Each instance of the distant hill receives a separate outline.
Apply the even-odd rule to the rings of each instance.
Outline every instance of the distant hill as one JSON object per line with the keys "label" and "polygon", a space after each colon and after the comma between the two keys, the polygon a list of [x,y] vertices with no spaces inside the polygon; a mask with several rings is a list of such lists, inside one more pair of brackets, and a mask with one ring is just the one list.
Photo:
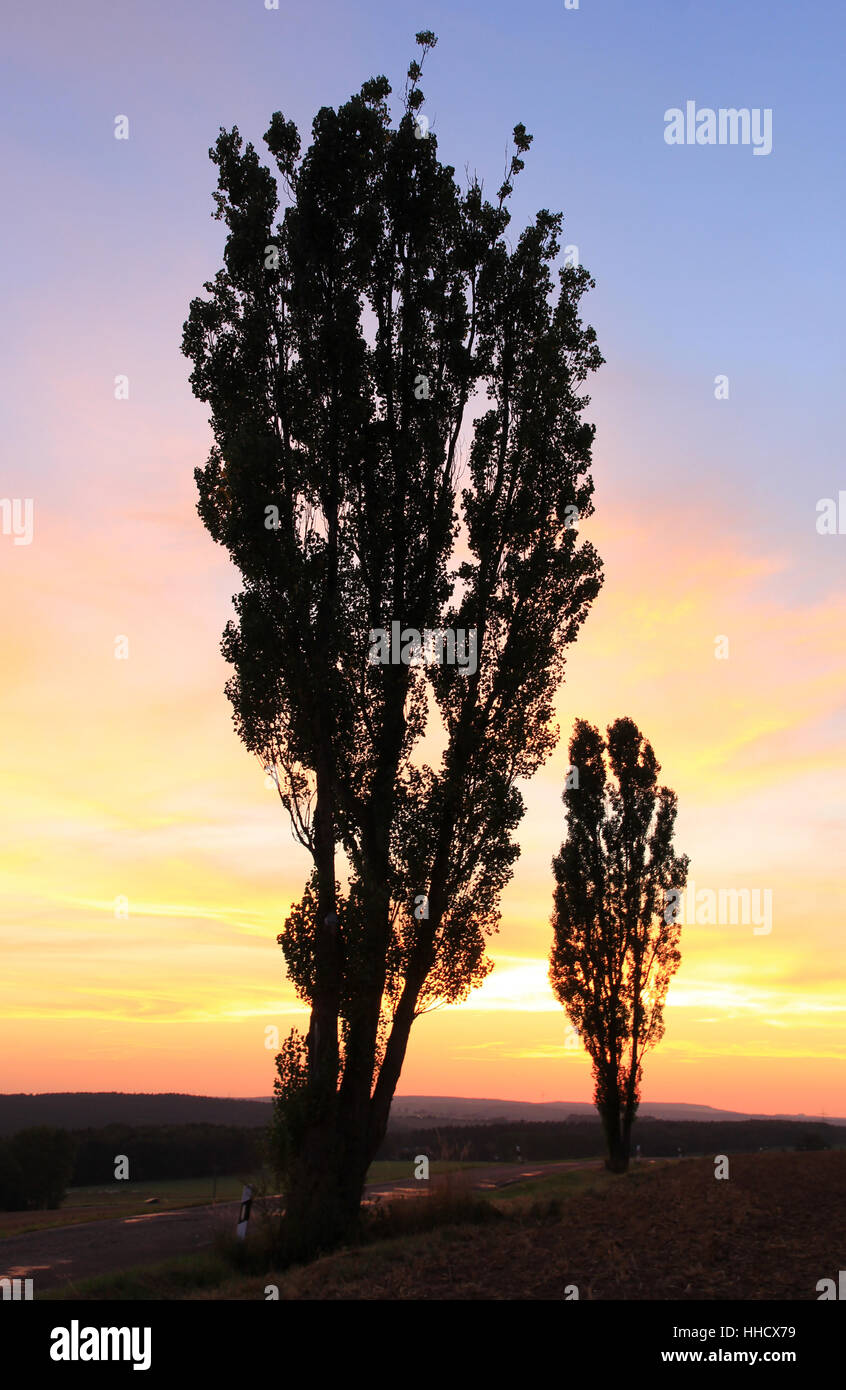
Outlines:
{"label": "distant hill", "polygon": [[[584,1102],[531,1102],[491,1099],[420,1096],[396,1096],[391,1111],[391,1124],[422,1126],[427,1121],[456,1124],[487,1123],[497,1120],[542,1122],[596,1117],[595,1106]],[[692,1121],[711,1121],[756,1119],[823,1120],[830,1124],[846,1124],[846,1117],[840,1118],[780,1113],[776,1115],[747,1111],[738,1112],[684,1103],[642,1101],[638,1113],[640,1118]]]}
{"label": "distant hill", "polygon": [[[0,1136],[34,1125],[56,1125],[71,1129],[101,1128],[114,1123],[132,1126],[210,1124],[259,1128],[267,1124],[270,1098],[223,1098],[174,1093],[129,1093],[85,1092],[78,1093],[0,1094]],[[590,1103],[565,1101],[541,1103],[495,1099],[418,1096],[396,1096],[391,1111],[391,1129],[421,1129],[436,1125],[460,1125],[523,1121],[532,1123],[573,1119],[595,1119],[596,1111]],[[682,1103],[643,1102],[639,1112],[641,1118],[686,1121],[713,1121],[754,1119],[825,1120],[828,1124],[846,1125],[846,1118],[727,1111]]]}
{"label": "distant hill", "polygon": [[201,1124],[252,1127],[266,1126],[268,1119],[268,1101],[250,1099],[206,1097],[175,1093],[82,1093],[0,1094],[0,1136],[34,1125],[55,1125],[70,1129],[99,1129],[111,1124],[123,1124],[135,1126]]}

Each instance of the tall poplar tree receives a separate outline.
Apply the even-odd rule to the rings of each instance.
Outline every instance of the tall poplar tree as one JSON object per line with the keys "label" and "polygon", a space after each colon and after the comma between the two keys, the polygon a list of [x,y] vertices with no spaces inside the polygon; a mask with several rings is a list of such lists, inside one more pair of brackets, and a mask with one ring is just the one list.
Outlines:
{"label": "tall poplar tree", "polygon": [[[215,446],[197,477],[200,516],[213,538],[227,549],[244,582],[221,648],[234,673],[227,685],[237,733],[275,779],[297,837],[310,853],[314,870],[280,937],[290,979],[310,1010],[309,1034],[290,1033],[277,1059],[277,1140],[285,1175],[287,1248],[304,1253],[348,1235],[356,1225],[366,1171],[384,1135],[413,1020],[437,1002],[460,1000],[487,975],[486,938],[498,926],[498,900],[519,852],[512,835],[524,811],[520,789],[556,744],[552,702],[572,643],[602,582],[598,555],[578,534],[578,520],[592,514],[590,460],[594,429],[581,418],[588,399],[579,388],[602,360],[592,331],[579,318],[579,300],[592,282],[583,267],[559,266],[561,215],[544,210],[510,243],[508,200],[532,138],[519,124],[504,181],[492,203],[475,176],[463,192],[438,156],[419,85],[423,59],[436,37],[419,33],[420,56],[409,68],[401,118],[391,127],[386,77],[370,79],[344,106],[319,110],[305,154],[294,124],[277,111],[264,138],[281,177],[286,203],[280,222],[278,181],[236,130],[222,131],[210,155],[218,169],[217,214],[228,227],[223,267],[191,306],[183,341],[195,394],[210,405]],[[475,661],[428,661],[413,636],[426,630],[474,633]]]}

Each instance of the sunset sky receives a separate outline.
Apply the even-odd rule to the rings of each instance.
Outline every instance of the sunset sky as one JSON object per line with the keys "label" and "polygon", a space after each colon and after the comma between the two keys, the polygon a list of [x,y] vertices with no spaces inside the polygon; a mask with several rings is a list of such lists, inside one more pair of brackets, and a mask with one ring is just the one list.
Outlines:
{"label": "sunset sky", "polygon": [[[257,144],[277,108],[307,133],[319,106],[340,104],[370,76],[384,71],[400,96],[418,28],[439,35],[420,84],[442,161],[479,172],[490,195],[502,180],[507,139],[518,120],[535,136],[512,202],[514,236],[539,207],[565,212],[565,235],[598,283],[583,305],[607,361],[591,382],[596,516],[583,528],[603,557],[606,583],[571,654],[559,702],[560,746],[527,790],[520,859],[504,899],[493,974],[464,1006],[439,1010],[416,1023],[398,1093],[585,1101],[593,1095],[588,1060],[565,1046],[566,1020],[547,983],[553,858],[566,832],[561,799],[572,720],[632,716],[650,739],[680,805],[676,839],[697,888],[771,889],[772,932],[755,935],[751,925],[685,925],[682,965],[668,993],[665,1040],[647,1062],[643,1097],[752,1111],[846,1114],[846,697],[846,490],[839,534],[818,534],[817,503],[845,491],[841,66],[843,21],[836,0],[803,4],[605,0],[420,4],[326,0],[268,11],[260,0],[47,4],[9,12],[3,69],[5,160],[2,498],[34,499],[32,544],[0,534],[3,677],[0,1091],[122,1090],[253,1096],[270,1093],[274,1071],[264,1029],[306,1024],[275,939],[309,869],[276,797],[233,731],[219,644],[239,578],[196,517],[193,474],[211,445],[206,408],[192,398],[179,341],[190,301],[220,266],[225,229],[211,218],[215,171],[206,154],[221,124]],[[663,113],[691,99],[701,107],[771,108],[774,150],[666,145]],[[115,375],[129,377],[129,400],[114,400]],[[129,117],[130,139],[113,139],[116,116]],[[729,399],[715,399],[717,376],[729,377]],[[718,636],[728,637],[728,659],[714,657]]]}

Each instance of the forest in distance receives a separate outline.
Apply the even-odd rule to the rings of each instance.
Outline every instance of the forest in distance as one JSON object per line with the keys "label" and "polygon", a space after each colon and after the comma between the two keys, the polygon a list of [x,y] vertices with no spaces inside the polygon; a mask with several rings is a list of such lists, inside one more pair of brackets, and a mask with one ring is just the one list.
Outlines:
{"label": "forest in distance", "polygon": [[[267,1130],[254,1126],[194,1122],[147,1124],[112,1123],[98,1128],[28,1127],[0,1138],[0,1209],[61,1204],[64,1188],[113,1184],[115,1177],[115,1154],[132,1153],[132,1182],[227,1176],[252,1177],[268,1164]],[[584,1117],[562,1121],[492,1121],[469,1125],[441,1124],[391,1125],[376,1160],[413,1163],[422,1154],[430,1159],[471,1163],[538,1162],[597,1158],[603,1151],[603,1132],[599,1118]],[[846,1127],[818,1120],[798,1121],[775,1119],[698,1121],[637,1119],[633,1134],[635,1156],[642,1160],[767,1151],[817,1151],[846,1147]],[[37,1166],[25,1159],[38,1135],[51,1141],[38,1146],[45,1159],[52,1153],[59,1171],[54,1182],[46,1172],[35,1174],[37,1190],[3,1180],[3,1173],[16,1165],[24,1173],[34,1173]]]}

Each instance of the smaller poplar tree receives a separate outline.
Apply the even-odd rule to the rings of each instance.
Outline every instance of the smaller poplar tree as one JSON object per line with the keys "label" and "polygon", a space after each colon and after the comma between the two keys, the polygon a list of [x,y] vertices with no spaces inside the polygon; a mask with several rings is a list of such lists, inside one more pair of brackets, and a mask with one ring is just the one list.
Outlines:
{"label": "smaller poplar tree", "polygon": [[639,1103],[644,1055],[664,1036],[663,1007],[670,979],[680,964],[678,912],[668,907],[668,891],[685,889],[689,859],[674,852],[673,843],[677,805],[676,793],[656,780],[661,769],[651,746],[631,718],[619,718],[607,728],[607,743],[596,728],[578,719],[569,747],[571,772],[563,796],[568,822],[567,837],[553,863],[555,887],[550,981],[591,1058],[595,1085],[594,1098],[605,1132],[608,1149],[607,1168],[620,1173],[628,1168],[631,1130]]}

